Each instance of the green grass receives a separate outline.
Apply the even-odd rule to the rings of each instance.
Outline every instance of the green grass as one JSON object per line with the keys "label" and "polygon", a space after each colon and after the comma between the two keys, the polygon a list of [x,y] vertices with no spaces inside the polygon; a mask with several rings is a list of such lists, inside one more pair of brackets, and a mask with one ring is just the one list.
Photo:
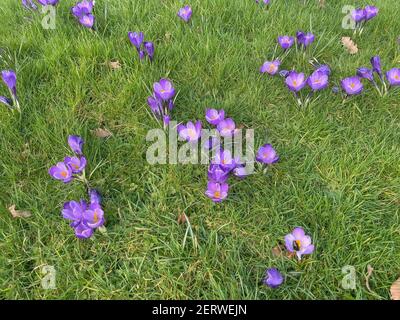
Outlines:
{"label": "green grass", "polygon": [[[26,20],[27,13],[17,1],[3,1],[0,10],[0,45],[12,58],[0,62],[0,69],[13,68],[17,70],[19,98],[23,112],[21,118],[2,107],[0,114],[0,297],[10,299],[320,299],[388,299],[390,285],[400,274],[400,232],[399,221],[400,187],[400,121],[399,90],[382,99],[372,90],[343,104],[341,98],[327,91],[321,94],[319,100],[306,108],[298,108],[280,77],[260,76],[258,69],[264,60],[272,57],[278,35],[293,34],[299,29],[315,32],[317,39],[306,56],[292,52],[281,67],[309,72],[313,70],[308,61],[313,55],[333,68],[332,83],[338,84],[342,77],[353,75],[357,67],[367,65],[371,56],[381,55],[385,70],[400,65],[400,54],[397,42],[400,21],[395,10],[399,0],[369,1],[380,8],[380,13],[355,40],[361,51],[352,57],[341,47],[340,38],[353,33],[341,27],[343,4],[366,5],[367,1],[329,0],[325,9],[318,8],[317,1],[275,0],[268,11],[256,6],[253,0],[134,1],[130,0],[96,1],[97,32],[93,33],[79,26],[69,12],[73,0],[63,1],[57,10],[56,30],[43,30],[40,13]],[[146,161],[146,132],[156,126],[147,110],[146,98],[153,83],[166,76],[172,79],[179,92],[172,118],[180,121],[203,119],[206,106],[222,107],[238,123],[255,129],[257,146],[271,141],[282,158],[266,175],[256,174],[234,185],[226,201],[217,206],[204,196],[207,166],[169,165],[150,166]],[[64,185],[49,178],[47,169],[67,154],[66,138],[70,134],[80,134],[86,139],[85,151],[91,171],[99,164],[91,182],[103,193],[107,224],[107,235],[97,232],[91,240],[79,241],[60,213],[62,202],[85,197],[84,189],[77,184]],[[303,226],[312,236],[317,250],[301,263],[272,255],[271,250],[294,226]],[[143,31],[147,39],[156,42],[156,58],[154,64],[140,63],[127,38],[127,31]],[[287,275],[285,284],[275,291],[259,285],[266,267],[275,266]],[[41,288],[42,265],[53,265],[57,271],[57,290],[45,290]],[[353,265],[357,272],[357,290],[345,290],[341,287],[342,267]],[[177,223],[177,216],[183,209],[189,217],[198,242],[196,251],[189,236],[183,248],[186,227]],[[175,14],[184,3],[192,4],[194,13],[191,25],[183,24]],[[28,219],[13,219],[7,209],[12,204],[33,213]],[[94,137],[91,131],[103,125],[115,134],[106,140]],[[370,281],[371,293],[366,287],[364,278],[369,264],[375,269]],[[123,69],[111,71],[106,64],[111,60],[120,60]],[[1,86],[0,95],[6,94],[5,86]]]}

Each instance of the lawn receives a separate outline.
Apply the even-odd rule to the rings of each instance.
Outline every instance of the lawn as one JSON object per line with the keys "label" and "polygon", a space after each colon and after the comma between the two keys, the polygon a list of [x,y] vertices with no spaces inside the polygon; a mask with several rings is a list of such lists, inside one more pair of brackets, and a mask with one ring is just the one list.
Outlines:
{"label": "lawn", "polygon": [[[398,0],[370,1],[328,0],[322,9],[316,0],[272,0],[270,7],[257,6],[253,0],[122,0],[96,1],[96,32],[80,26],[70,12],[74,0],[62,0],[57,9],[55,30],[44,30],[41,12],[30,14],[18,1],[2,0],[0,7],[0,46],[3,50],[0,69],[15,69],[22,116],[0,105],[0,298],[11,299],[390,299],[390,286],[400,275],[400,90],[392,90],[383,99],[368,84],[364,93],[345,101],[330,91],[342,78],[354,75],[357,67],[368,66],[371,56],[380,55],[384,70],[400,66]],[[271,142],[281,159],[265,173],[258,172],[242,181],[232,181],[228,198],[217,205],[204,195],[207,183],[207,165],[150,165],[146,160],[146,133],[157,126],[146,103],[153,83],[166,76],[173,82],[177,93],[172,119],[183,122],[203,120],[207,107],[221,108],[238,123],[255,130],[256,147]],[[63,202],[85,197],[85,188],[77,183],[63,184],[50,178],[47,170],[68,153],[67,137],[72,134],[83,136],[92,184],[102,193],[107,233],[96,232],[91,239],[77,240],[67,221],[60,216]],[[258,72],[262,63],[273,56],[278,35],[295,34],[297,30],[312,31],[317,38],[305,53],[292,51],[283,62],[282,67],[311,73],[310,57],[331,66],[330,88],[320,93],[318,100],[305,107],[299,107],[279,75],[272,77]],[[367,24],[361,36],[353,37],[360,51],[352,56],[341,46],[340,37],[353,35],[353,30],[342,29],[342,6],[374,4],[380,9],[378,16]],[[295,226],[302,226],[312,238],[316,251],[301,261],[273,254],[272,250]],[[127,36],[128,31],[143,31],[146,38],[155,42],[155,62],[140,61]],[[285,283],[275,290],[260,284],[267,267],[277,267],[285,276]],[[42,289],[42,269],[47,264],[56,269],[56,289]],[[342,288],[344,266],[353,266],[356,273],[356,289]],[[186,24],[176,16],[183,4],[190,4],[193,9],[192,23]],[[31,218],[13,218],[7,208],[14,204],[18,209],[31,211]],[[190,234],[186,237],[187,225],[176,222],[183,211],[189,218],[197,244]],[[107,128],[114,135],[103,140],[92,133],[98,128]],[[114,70],[108,66],[110,61],[119,61],[122,68]],[[368,264],[374,269],[366,287],[366,277]],[[0,85],[0,95],[7,95],[6,86]]]}

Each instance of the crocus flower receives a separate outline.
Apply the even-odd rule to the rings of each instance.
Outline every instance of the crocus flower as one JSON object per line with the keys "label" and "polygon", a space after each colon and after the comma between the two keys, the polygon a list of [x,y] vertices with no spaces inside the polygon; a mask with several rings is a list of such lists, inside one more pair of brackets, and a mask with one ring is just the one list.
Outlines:
{"label": "crocus flower", "polygon": [[296,92],[300,91],[306,84],[305,77],[304,73],[298,73],[295,71],[291,71],[287,77],[286,78],[285,82],[289,90]]}
{"label": "crocus flower", "polygon": [[220,139],[212,136],[213,137],[209,137],[203,144],[203,148],[206,150],[213,150],[217,147],[219,147],[220,143]]}
{"label": "crocus flower", "polygon": [[283,278],[282,274],[275,268],[270,268],[266,270],[266,276],[263,281],[264,284],[271,288],[276,288],[280,286],[283,282],[284,279]]}
{"label": "crocus flower", "polygon": [[189,21],[191,18],[192,14],[192,10],[190,6],[185,6],[179,10],[178,15],[180,18],[186,22],[190,22]]}
{"label": "crocus flower", "polygon": [[234,158],[232,156],[231,152],[228,150],[222,150],[221,148],[220,152],[218,152],[212,160],[212,164],[217,164],[221,166],[221,168],[227,171],[230,171],[236,167],[236,163]]}
{"label": "crocus flower", "polygon": [[217,128],[221,136],[226,137],[232,136],[235,132],[236,125],[232,118],[226,118],[218,123]]}
{"label": "crocus flower", "polygon": [[2,79],[14,97],[16,98],[16,93],[17,95],[16,88],[16,80],[17,82],[16,73],[12,70],[5,70],[1,72]]}
{"label": "crocus flower", "polygon": [[63,181],[65,183],[69,183],[73,178],[72,173],[72,169],[67,165],[63,162],[58,162],[57,164],[49,169],[49,173],[54,179]]}
{"label": "crocus flower", "polygon": [[381,61],[380,57],[379,56],[375,56],[371,58],[371,64],[373,68],[373,71],[377,73],[380,77],[382,76]]}
{"label": "crocus flower", "polygon": [[179,136],[183,139],[188,141],[189,142],[195,142],[199,140],[201,136],[202,127],[202,123],[199,119],[194,125],[191,121],[188,122],[186,126],[182,124],[179,125],[177,129]]}
{"label": "crocus flower", "polygon": [[83,218],[83,214],[86,209],[86,202],[82,201],[80,202],[74,201],[65,202],[62,210],[62,217],[73,222],[80,222]]}
{"label": "crocus flower", "polygon": [[356,95],[360,94],[363,90],[363,85],[358,76],[354,76],[356,77],[350,77],[346,78],[341,81],[341,85],[344,91],[349,95]]}
{"label": "crocus flower", "polygon": [[369,5],[364,8],[365,13],[365,19],[368,20],[369,20],[375,17],[378,13],[379,9],[376,7],[371,5]]}
{"label": "crocus flower", "polygon": [[129,39],[133,45],[138,49],[136,50],[140,50],[142,44],[144,40],[144,36],[143,32],[128,32],[128,35]]}
{"label": "crocus flower", "polygon": [[31,10],[37,10],[38,7],[37,6],[32,0],[22,0],[22,4],[26,9]]}
{"label": "crocus flower", "polygon": [[223,109],[219,110],[213,109],[208,109],[207,108],[205,117],[207,121],[208,122],[212,125],[218,125],[223,119],[224,121],[225,112]]}
{"label": "crocus flower", "polygon": [[398,68],[394,68],[390,70],[386,73],[386,76],[388,80],[390,85],[393,86],[400,86],[400,69]]}
{"label": "crocus flower", "polygon": [[147,103],[149,106],[152,112],[157,116],[158,116],[161,114],[161,110],[162,106],[161,101],[156,98],[157,97],[151,96],[147,98]]}
{"label": "crocus flower", "polygon": [[98,203],[94,203],[90,204],[88,209],[84,211],[83,216],[83,221],[85,225],[93,229],[97,228],[103,225],[104,223],[104,212],[101,207]]}
{"label": "crocus flower", "polygon": [[318,91],[324,89],[328,86],[329,79],[328,75],[327,75],[322,72],[318,71],[314,71],[310,76],[307,81],[307,83],[313,91]]}
{"label": "crocus flower", "polygon": [[331,70],[329,66],[327,65],[321,65],[314,71],[317,71],[322,72],[322,73],[327,75],[328,76],[332,75],[331,74]]}
{"label": "crocus flower", "polygon": [[285,243],[286,247],[289,252],[295,252],[299,260],[301,260],[302,256],[302,255],[309,254],[313,253],[314,249],[314,245],[311,242],[311,237],[307,235],[305,235],[304,229],[299,227],[297,227],[289,234],[285,236]]}
{"label": "crocus flower", "polygon": [[286,50],[293,46],[294,42],[294,37],[289,36],[285,35],[286,36],[279,36],[278,38],[278,42],[283,49]]}
{"label": "crocus flower", "polygon": [[154,56],[154,46],[153,42],[144,42],[144,47],[148,56],[150,60],[151,61],[152,61]]}
{"label": "crocus flower", "polygon": [[153,87],[156,97],[165,101],[173,98],[175,94],[175,90],[172,84],[169,80],[166,79],[162,79],[158,82],[154,83]]}
{"label": "crocus flower", "polygon": [[247,169],[244,165],[238,165],[240,166],[236,166],[236,168],[234,168],[232,172],[234,176],[235,176],[240,179],[243,179],[249,175],[249,173]]}
{"label": "crocus flower", "polygon": [[74,6],[71,8],[71,12],[78,18],[82,18],[84,16],[92,13],[94,5],[94,2],[92,1],[82,0],[84,1],[79,2]]}
{"label": "crocus flower", "polygon": [[54,6],[58,4],[59,0],[37,0],[38,2],[39,3],[44,6],[50,5]]}
{"label": "crocus flower", "polygon": [[209,181],[207,187],[207,189],[205,193],[213,202],[220,202],[226,198],[228,194],[229,187],[227,183],[218,183]]}
{"label": "crocus flower", "polygon": [[71,149],[74,153],[78,155],[82,155],[82,149],[84,144],[84,140],[79,136],[74,135],[70,135],[68,138],[68,143]]}
{"label": "crocus flower", "polygon": [[79,158],[77,157],[65,157],[64,162],[65,164],[71,168],[72,172],[72,173],[77,174],[82,173],[86,166],[87,162],[86,158],[84,157]]}
{"label": "crocus flower", "polygon": [[279,60],[274,60],[276,61],[267,61],[261,66],[260,71],[262,73],[267,73],[271,75],[275,75],[278,71],[281,63]]}
{"label": "crocus flower", "polygon": [[311,44],[315,40],[315,36],[311,33],[310,32],[306,33],[302,32],[303,31],[299,31],[296,33],[296,37],[299,44],[304,46],[305,48]]}
{"label": "crocus flower", "polygon": [[366,17],[365,10],[361,8],[356,8],[358,9],[353,10],[351,14],[351,16],[354,21],[358,23],[364,20],[365,20]]}
{"label": "crocus flower", "polygon": [[90,238],[93,234],[93,229],[89,227],[82,222],[73,227],[74,228],[76,237],[80,239],[85,239]]}
{"label": "crocus flower", "polygon": [[362,78],[366,79],[370,81],[374,81],[373,74],[373,70],[365,67],[362,67],[357,69],[357,77],[358,75],[361,79]]}
{"label": "crocus flower", "polygon": [[101,197],[99,193],[96,189],[90,189],[89,193],[90,201],[91,204],[101,204]]}
{"label": "crocus flower", "polygon": [[286,78],[289,74],[290,72],[287,70],[281,70],[279,73],[280,76]]}
{"label": "crocus flower", "polygon": [[279,157],[276,152],[274,148],[270,144],[266,144],[262,146],[261,146],[258,151],[256,156],[256,160],[261,163],[266,164],[272,164],[278,161],[279,159]]}
{"label": "crocus flower", "polygon": [[211,163],[208,169],[208,177],[209,181],[210,181],[218,183],[225,183],[229,176],[229,171],[225,169],[221,166],[219,164],[215,164]]}
{"label": "crocus flower", "polygon": [[86,14],[88,15],[85,15],[80,18],[79,17],[79,21],[84,27],[91,28],[93,27],[95,21],[95,17],[91,14]]}

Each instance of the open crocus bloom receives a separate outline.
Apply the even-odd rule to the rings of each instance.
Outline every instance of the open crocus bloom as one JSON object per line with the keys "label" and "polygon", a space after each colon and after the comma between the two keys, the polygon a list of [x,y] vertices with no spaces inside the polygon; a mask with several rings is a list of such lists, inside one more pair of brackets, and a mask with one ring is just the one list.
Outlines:
{"label": "open crocus bloom", "polygon": [[311,74],[307,81],[307,83],[313,91],[317,91],[325,89],[328,85],[329,79],[328,75],[317,70]]}
{"label": "open crocus bloom", "polygon": [[266,276],[263,281],[263,283],[271,288],[276,288],[280,286],[283,282],[284,279],[283,278],[282,274],[275,268],[270,268],[266,270]]}
{"label": "open crocus bloom", "polygon": [[315,36],[311,33],[310,32],[306,33],[302,32],[303,31],[298,31],[296,34],[296,36],[298,44],[305,46],[303,47],[305,48],[310,45],[310,44],[314,42],[315,38]]}
{"label": "open crocus bloom", "polygon": [[90,205],[88,209],[84,211],[83,216],[83,220],[84,224],[93,229],[97,228],[103,225],[104,223],[104,213],[100,205],[101,204],[94,203]]}
{"label": "open crocus bloom", "polygon": [[190,6],[185,6],[179,10],[178,15],[180,18],[186,22],[190,22],[189,21],[191,18],[192,14],[192,10]]}
{"label": "open crocus bloom", "polygon": [[77,174],[82,173],[85,168],[87,163],[86,158],[82,156],[83,157],[77,158],[79,157],[66,157],[64,158],[64,162],[67,166],[71,168],[72,172],[72,173]]}
{"label": "open crocus bloom", "polygon": [[341,81],[341,85],[344,91],[349,95],[356,95],[360,94],[363,90],[363,85],[358,76],[354,77],[352,77],[346,78]]}
{"label": "open crocus bloom", "polygon": [[83,201],[79,202],[75,201],[70,201],[65,203],[63,208],[62,211],[62,217],[66,219],[75,222],[79,222],[82,220],[84,211],[86,210],[86,203]]}
{"label": "open crocus bloom", "polygon": [[212,164],[216,164],[220,165],[221,168],[227,171],[230,171],[236,167],[236,163],[234,158],[232,156],[231,152],[228,150],[222,150],[216,154],[212,161]]}
{"label": "open crocus bloom", "polygon": [[209,181],[220,183],[225,183],[229,176],[229,170],[224,169],[223,167],[218,164],[210,164],[208,171],[208,177]]}
{"label": "open crocus bloom", "polygon": [[228,194],[228,191],[229,187],[227,183],[218,183],[209,181],[207,187],[207,189],[205,193],[212,201],[216,202],[220,202],[226,198]]}
{"label": "open crocus bloom", "polygon": [[182,124],[178,126],[177,130],[179,135],[181,138],[190,142],[194,142],[198,141],[201,136],[202,128],[202,124],[200,120],[198,120],[195,125],[190,121],[188,122],[186,126]]}
{"label": "open crocus bloom", "polygon": [[235,132],[236,126],[234,121],[230,118],[226,118],[218,123],[217,128],[217,129],[222,137],[227,137],[232,136]]}
{"label": "open crocus bloom", "polygon": [[274,148],[269,144],[264,144],[266,145],[261,146],[258,151],[256,156],[256,160],[261,163],[266,164],[272,164],[278,161],[279,159],[279,157],[276,152]]}
{"label": "open crocus bloom", "polygon": [[314,249],[314,245],[311,242],[311,237],[307,235],[305,235],[304,229],[299,227],[297,227],[289,234],[285,236],[285,243],[286,247],[289,252],[295,252],[299,260],[301,260],[302,256],[302,255],[309,254],[313,253]]}
{"label": "open crocus bloom", "polygon": [[394,68],[390,70],[386,73],[386,76],[388,80],[390,85],[393,86],[400,86],[400,69],[398,68]]}
{"label": "open crocus bloom", "polygon": [[154,91],[156,97],[165,101],[171,99],[172,99],[175,94],[175,90],[171,82],[167,79],[162,79],[158,82],[154,83],[153,87]]}
{"label": "open crocus bloom", "polygon": [[286,36],[279,36],[278,38],[278,42],[281,47],[285,50],[286,50],[293,46],[294,42],[294,37],[289,36],[285,35]]}
{"label": "open crocus bloom", "polygon": [[300,91],[305,85],[306,84],[305,77],[304,73],[298,73],[295,71],[291,71],[287,77],[286,76],[285,82],[289,90],[296,92]]}
{"label": "open crocus bloom", "polygon": [[49,169],[49,173],[54,179],[63,181],[64,183],[68,183],[73,179],[72,172],[71,168],[63,162],[58,162],[57,164]]}
{"label": "open crocus bloom", "polygon": [[219,110],[213,109],[208,109],[207,108],[205,117],[207,121],[208,122],[212,125],[217,125],[223,120],[224,120],[225,113],[223,109]]}
{"label": "open crocus bloom", "polygon": [[93,14],[94,2],[95,1],[82,0],[84,1],[79,2],[74,6],[71,9],[72,14],[77,18],[81,25],[88,28],[93,28],[94,22],[95,22],[95,18]]}
{"label": "open crocus bloom", "polygon": [[279,70],[279,67],[281,63],[279,60],[274,60],[276,61],[267,61],[261,66],[260,71],[262,73],[267,73],[271,75],[275,75]]}

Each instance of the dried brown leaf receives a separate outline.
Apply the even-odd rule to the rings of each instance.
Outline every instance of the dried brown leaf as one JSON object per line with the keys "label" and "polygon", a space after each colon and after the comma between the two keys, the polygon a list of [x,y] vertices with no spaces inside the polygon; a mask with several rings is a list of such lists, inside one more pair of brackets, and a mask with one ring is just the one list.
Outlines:
{"label": "dried brown leaf", "polygon": [[100,128],[96,128],[98,129],[93,130],[93,134],[97,137],[102,138],[107,138],[113,135],[112,134],[108,129]]}
{"label": "dried brown leaf", "polygon": [[391,299],[394,300],[400,300],[400,278],[393,283],[390,289],[391,295]]}
{"label": "dried brown leaf", "polygon": [[8,208],[8,209],[13,217],[14,218],[27,218],[31,216],[31,212],[27,211],[20,210],[16,210],[15,207],[17,206],[13,205]]}
{"label": "dried brown leaf", "polygon": [[272,249],[272,254],[277,257],[284,257],[284,256],[290,259],[294,257],[295,255],[295,253],[294,252],[290,252],[286,250],[286,248],[283,244],[279,244]]}
{"label": "dried brown leaf", "polygon": [[372,274],[374,270],[372,266],[370,265],[368,265],[367,268],[367,274],[365,278],[367,290],[368,289],[371,293],[372,291],[370,287],[369,280],[372,275]]}
{"label": "dried brown leaf", "polygon": [[186,223],[187,219],[188,219],[186,215],[187,214],[182,213],[180,214],[179,215],[177,220],[178,224],[182,224]]}
{"label": "dried brown leaf", "polygon": [[347,49],[350,54],[356,54],[358,51],[358,47],[356,43],[349,37],[342,37],[341,41],[342,41],[343,46]]}
{"label": "dried brown leaf", "polygon": [[109,63],[109,67],[114,70],[122,68],[121,67],[121,65],[119,61],[110,61]]}

